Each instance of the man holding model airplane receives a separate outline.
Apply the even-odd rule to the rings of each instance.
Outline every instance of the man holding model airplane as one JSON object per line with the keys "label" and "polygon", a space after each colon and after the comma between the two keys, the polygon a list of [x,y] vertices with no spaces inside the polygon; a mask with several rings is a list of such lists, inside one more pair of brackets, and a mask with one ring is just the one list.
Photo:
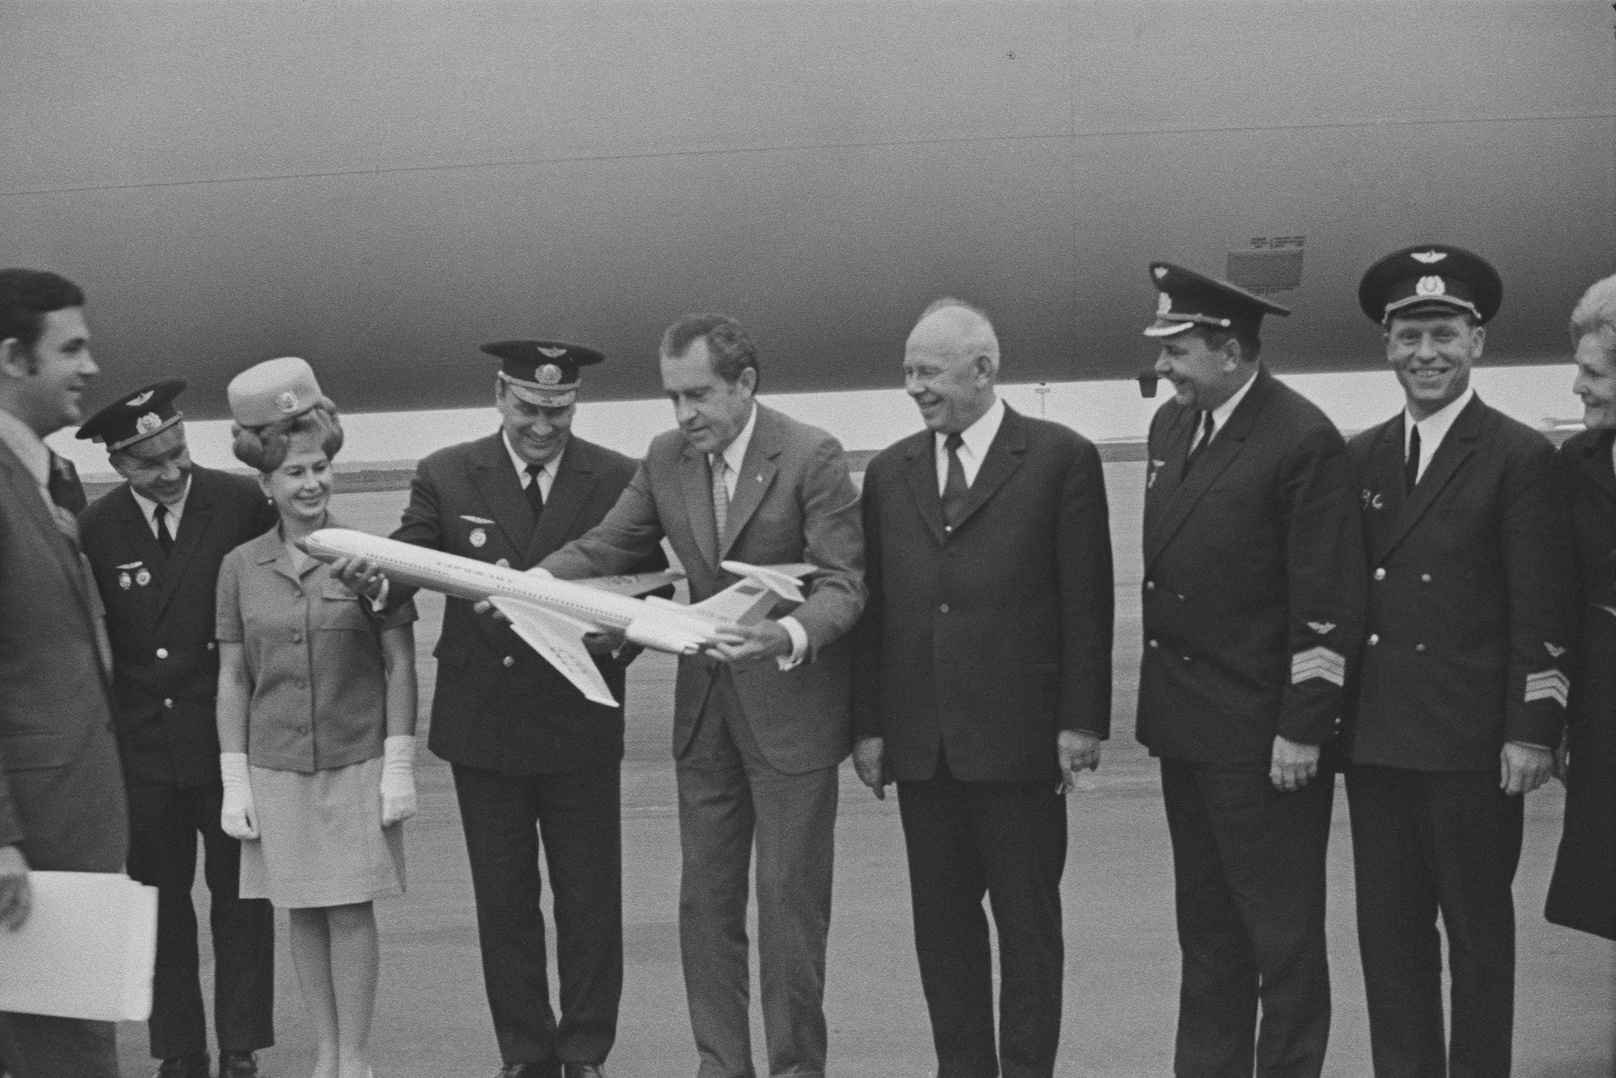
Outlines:
{"label": "man holding model airplane", "polygon": [[668,539],[688,576],[691,602],[700,604],[737,580],[722,563],[733,558],[758,565],[809,562],[818,567],[805,600],[787,616],[721,629],[717,644],[679,659],[673,736],[683,852],[680,916],[681,950],[700,1078],[750,1078],[754,1073],[748,1019],[749,984],[746,921],[749,862],[756,841],[762,1009],[770,1073],[814,1078],[824,1074],[827,1038],[822,1002],[830,906],[838,764],[850,752],[849,649],[843,638],[865,605],[859,499],[836,439],[754,402],[760,373],[754,344],[740,324],[722,315],[694,314],[676,321],[662,337],[661,376],[680,428],[658,436],[621,498],[597,527],[544,560],[542,567],[564,580],[630,572]]}

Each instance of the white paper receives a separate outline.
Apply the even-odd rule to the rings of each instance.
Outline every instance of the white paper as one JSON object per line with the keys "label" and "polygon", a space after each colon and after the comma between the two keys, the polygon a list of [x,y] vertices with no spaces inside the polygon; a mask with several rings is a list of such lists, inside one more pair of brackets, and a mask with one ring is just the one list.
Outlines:
{"label": "white paper", "polygon": [[156,941],[157,889],[139,884],[122,874],[34,871],[29,874],[32,898],[30,918],[18,932],[0,929],[0,1010],[112,1021],[145,1021],[150,1015]]}

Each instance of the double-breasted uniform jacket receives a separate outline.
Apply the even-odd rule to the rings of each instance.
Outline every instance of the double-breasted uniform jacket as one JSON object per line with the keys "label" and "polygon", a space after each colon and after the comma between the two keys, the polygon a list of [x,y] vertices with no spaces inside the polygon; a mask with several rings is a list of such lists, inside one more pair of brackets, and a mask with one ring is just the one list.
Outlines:
{"label": "double-breasted uniform jacket", "polygon": [[126,776],[131,781],[194,786],[219,782],[219,747],[215,709],[218,669],[215,623],[216,586],[220,562],[232,550],[268,530],[276,521],[276,513],[254,480],[196,466],[171,554],[165,556],[127,482],[101,497],[80,516],[81,540],[105,608],[114,659],[113,689],[118,740]]}
{"label": "double-breasted uniform jacket", "polygon": [[1458,415],[1411,494],[1404,495],[1404,421],[1401,415],[1355,436],[1347,447],[1352,479],[1359,503],[1368,580],[1366,632],[1350,727],[1349,757],[1353,762],[1427,771],[1496,771],[1505,740],[1554,747],[1561,737],[1569,679],[1565,669],[1578,614],[1571,544],[1560,500],[1553,447],[1543,436],[1473,398]]}
{"label": "double-breasted uniform jacket", "polygon": [[[448,762],[514,774],[560,773],[622,758],[624,711],[587,701],[554,667],[525,644],[506,624],[474,613],[469,601],[449,598],[436,651],[438,669],[428,748]],[[570,435],[537,527],[500,432],[491,436],[440,450],[419,461],[404,518],[392,538],[469,558],[525,570],[568,541],[586,532],[605,515],[635,472],[636,463],[628,457]],[[611,656],[595,659],[613,695],[623,699],[624,665]],[[653,571],[667,566],[659,547],[638,559],[632,571]]]}
{"label": "double-breasted uniform jacket", "polygon": [[954,776],[969,781],[1030,782],[1056,780],[1055,738],[1061,730],[1083,730],[1103,738],[1109,735],[1114,594],[1106,496],[1099,456],[1093,444],[1062,425],[1022,416],[1007,408],[952,532],[944,526],[933,433],[925,430],[895,443],[869,462],[862,491],[868,600],[854,640],[855,731],[860,736],[883,736],[885,773],[895,781],[932,778],[941,749]]}
{"label": "double-breasted uniform jacket", "polygon": [[1570,759],[1563,832],[1545,913],[1550,921],[1616,940],[1616,660],[1616,486],[1611,447],[1616,434],[1608,430],[1580,432],[1562,445],[1557,457],[1569,512],[1581,595],[1581,625],[1567,711]]}
{"label": "double-breasted uniform jacket", "polygon": [[794,774],[836,765],[851,747],[849,632],[864,606],[862,529],[858,501],[839,442],[826,433],[758,403],[756,422],[728,510],[726,536],[717,540],[708,461],[677,429],[658,435],[622,497],[597,529],[548,560],[545,567],[561,578],[619,574],[667,537],[687,576],[691,602],[701,602],[739,579],[719,564],[728,559],[760,564],[811,562],[821,568],[806,584],[807,601],[790,612],[804,630],[809,645],[805,661],[782,672],[772,660],[733,667],[703,655],[681,656],[676,684],[673,751],[676,759],[685,755],[718,670],[727,668],[759,749],[772,768]]}
{"label": "double-breasted uniform jacket", "polygon": [[1267,764],[1276,734],[1299,743],[1322,744],[1334,738],[1342,710],[1344,683],[1361,619],[1361,572],[1341,434],[1318,408],[1260,367],[1249,390],[1189,472],[1182,474],[1197,423],[1197,410],[1169,401],[1157,410],[1150,427],[1144,528],[1143,649],[1137,734],[1153,755],[1197,763]]}
{"label": "double-breasted uniform jacket", "polygon": [[76,545],[63,535],[26,467],[8,447],[0,443],[0,846],[18,844],[32,869],[118,873],[124,866],[128,845],[127,810],[113,732],[110,688],[97,644],[93,588]]}

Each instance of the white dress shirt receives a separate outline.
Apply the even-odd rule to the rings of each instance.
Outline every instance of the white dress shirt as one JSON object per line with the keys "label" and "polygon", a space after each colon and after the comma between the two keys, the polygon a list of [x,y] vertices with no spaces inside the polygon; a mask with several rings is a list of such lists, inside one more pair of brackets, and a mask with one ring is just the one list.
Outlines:
{"label": "white dress shirt", "polygon": [[1255,381],[1257,371],[1253,371],[1251,377],[1233,394],[1222,404],[1212,410],[1213,429],[1211,438],[1207,441],[1213,440],[1223,431],[1233,413],[1250,390]]}
{"label": "white dress shirt", "polygon": [[[186,489],[176,504],[164,506],[168,519],[168,531],[171,539],[177,539],[179,524],[188,500],[191,477],[187,477]],[[131,493],[143,514],[149,529],[156,538],[158,533],[155,517],[155,511],[159,503],[136,491],[131,486]]]}
{"label": "white dress shirt", "polygon": [[1420,458],[1416,475],[1416,483],[1420,479],[1459,414],[1475,395],[1472,387],[1467,387],[1462,395],[1423,420],[1416,420],[1405,406],[1404,427],[1404,459],[1407,459],[1411,431],[1417,426],[1420,436]]}
{"label": "white dress shirt", "polygon": [[517,473],[519,484],[525,492],[531,481],[539,481],[542,499],[548,504],[551,491],[560,462],[565,452],[565,445],[551,460],[540,466],[540,470],[535,476],[528,473],[529,462],[522,458],[512,447],[508,434],[502,431],[501,435],[503,443]]}
{"label": "white dress shirt", "polygon": [[[1006,410],[1003,400],[996,397],[987,412],[960,433],[962,441],[958,453],[967,487],[973,484],[982,462],[1002,423]],[[945,444],[948,435],[934,431],[934,448],[940,495],[946,490],[949,461],[949,454]]]}

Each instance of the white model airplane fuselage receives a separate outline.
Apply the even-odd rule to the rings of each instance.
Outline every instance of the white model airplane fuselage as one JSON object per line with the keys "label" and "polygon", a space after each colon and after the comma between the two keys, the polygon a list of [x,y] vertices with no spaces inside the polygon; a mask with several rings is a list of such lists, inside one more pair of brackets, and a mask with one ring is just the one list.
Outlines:
{"label": "white model airplane fuselage", "polygon": [[476,602],[486,600],[510,620],[511,629],[593,701],[611,706],[617,704],[582,640],[585,634],[606,631],[638,645],[675,654],[693,654],[719,641],[723,629],[751,623],[765,617],[779,599],[804,600],[796,579],[814,570],[813,565],[755,566],[729,561],[723,566],[743,579],[699,604],[686,606],[658,597],[634,597],[676,581],[682,574],[672,571],[574,581],[559,580],[541,572],[521,571],[348,529],[322,529],[311,534],[303,544],[308,553],[328,563],[339,558],[366,559],[390,580]]}

